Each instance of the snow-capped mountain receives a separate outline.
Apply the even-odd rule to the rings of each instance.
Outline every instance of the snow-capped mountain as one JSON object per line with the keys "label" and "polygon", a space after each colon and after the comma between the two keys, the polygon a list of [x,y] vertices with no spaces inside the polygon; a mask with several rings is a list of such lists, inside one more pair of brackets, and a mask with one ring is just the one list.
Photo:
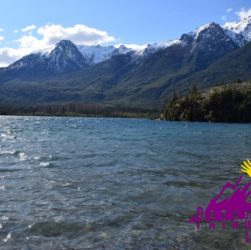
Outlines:
{"label": "snow-capped mountain", "polygon": [[[91,65],[102,62],[109,59],[114,55],[131,53],[133,55],[138,57],[143,56],[147,56],[154,53],[160,49],[164,49],[177,44],[182,44],[182,38],[177,40],[170,40],[166,42],[146,44],[138,48],[132,48],[125,45],[115,46],[105,46],[97,45],[93,46],[81,45],[78,46],[79,51],[80,51],[88,64]],[[190,32],[189,35],[192,35],[194,40],[198,43],[202,40],[211,39],[217,40],[219,38],[228,43],[233,43],[240,47],[244,46],[248,41],[251,41],[251,17],[249,17],[237,22],[226,25],[222,27],[215,23],[209,23],[198,28],[194,32]]]}
{"label": "snow-capped mountain", "polygon": [[249,63],[251,56],[250,29],[251,17],[234,24],[224,26],[214,23],[206,24],[189,33],[183,34],[180,39],[161,43],[152,43],[144,46],[130,45],[106,46],[77,46],[70,41],[63,40],[56,44],[52,51],[31,54],[24,57],[7,67],[0,69],[0,89],[1,99],[13,103],[18,99],[22,102],[31,103],[70,102],[97,103],[104,104],[111,103],[115,104],[149,107],[158,107],[170,94],[175,89],[181,93],[185,93],[191,84],[195,84],[200,88],[210,87],[223,82],[233,82],[238,79],[245,80],[250,80],[251,71]]}
{"label": "snow-capped mountain", "polygon": [[[202,35],[206,36],[215,37],[216,33],[221,32],[223,36],[227,36],[225,38],[232,41],[233,42],[239,47],[241,47],[245,45],[249,40],[242,34],[242,32],[237,31],[226,25],[222,26],[219,25],[213,22],[211,23],[209,23],[198,28],[193,32],[189,33],[193,35],[195,39],[197,39]],[[212,28],[214,28],[214,31],[212,31]],[[224,35],[223,33],[224,31]]]}
{"label": "snow-capped mountain", "polygon": [[27,72],[38,73],[45,75],[64,73],[70,72],[87,67],[88,67],[88,63],[86,59],[80,52],[75,44],[70,41],[66,40],[62,40],[56,44],[55,48],[51,52],[39,53],[34,53],[26,56],[17,61],[10,65],[7,69],[12,71],[17,70],[23,73]]}
{"label": "snow-capped mountain", "polygon": [[104,61],[109,59],[114,56],[119,55],[123,55],[129,53],[133,56],[136,57],[146,56],[156,52],[158,49],[162,48],[162,49],[172,44],[177,42],[177,41],[165,43],[153,44],[149,44],[145,46],[141,46],[140,48],[134,48],[128,47],[124,45],[116,46],[103,46],[99,45],[93,46],[81,45],[77,46],[68,40],[62,40],[56,44],[54,50],[47,52],[49,51],[35,53],[25,56],[12,64],[4,70],[35,70],[35,68],[39,68],[39,71],[42,70],[47,73],[64,73],[88,67],[93,65]]}
{"label": "snow-capped mountain", "polygon": [[105,46],[97,45],[91,46],[83,45],[79,45],[78,48],[79,50],[90,65],[98,63],[108,59],[111,58],[111,57],[116,49],[116,47],[114,46]]}
{"label": "snow-capped mountain", "polygon": [[240,21],[226,24],[223,27],[213,22],[202,26],[198,28],[194,31],[187,34],[182,35],[180,39],[159,43],[153,43],[141,46],[129,46],[125,45],[113,46],[105,46],[97,45],[93,46],[81,45],[77,46],[70,41],[63,40],[56,44],[54,50],[47,52],[33,53],[22,58],[3,70],[12,70],[13,71],[17,70],[23,72],[33,71],[32,74],[35,72],[41,72],[41,74],[57,74],[69,72],[90,67],[95,64],[103,62],[117,55],[131,54],[134,63],[135,61],[139,62],[143,58],[148,57],[160,50],[166,50],[170,48],[186,47],[193,54],[199,57],[203,57],[207,61],[213,60],[239,47],[244,46],[247,42],[251,41],[251,17],[247,17]]}
{"label": "snow-capped mountain", "polygon": [[236,48],[236,46],[240,46],[236,43],[220,25],[213,22],[212,22],[197,29],[193,34],[193,41],[194,45],[192,49],[193,51],[196,47],[198,50],[198,48],[209,51],[215,51],[220,50],[219,46],[222,46],[222,50],[224,50],[227,46],[231,50]]}
{"label": "snow-capped mountain", "polygon": [[113,56],[121,54],[125,54],[130,53],[135,56],[143,56],[151,54],[157,51],[158,49],[165,48],[177,42],[179,40],[174,40],[176,41],[170,41],[162,43],[156,43],[139,46],[137,48],[133,48],[125,45],[113,46],[103,46],[99,45],[91,46],[83,45],[79,45],[78,48],[84,57],[88,62],[91,65],[110,59]]}
{"label": "snow-capped mountain", "polygon": [[[110,58],[115,55],[122,54],[131,53],[136,56],[147,56],[154,53],[159,50],[175,45],[183,43],[182,38],[177,40],[170,40],[165,42],[157,43],[153,43],[147,44],[138,48],[131,48],[124,45],[120,45],[119,47],[113,46],[103,46],[99,45],[93,46],[80,45],[78,47],[83,56],[85,57],[89,64],[94,64],[99,63]],[[205,40],[206,36],[213,38],[221,32],[222,39],[235,43],[238,47],[242,47],[249,41],[251,41],[251,16],[238,22],[230,23],[227,24],[222,27],[215,23],[209,23],[198,28],[194,32],[190,32],[189,35],[192,36],[195,41],[201,40],[202,35]]]}
{"label": "snow-capped mountain", "polygon": [[88,66],[88,63],[86,59],[80,52],[76,45],[71,42],[72,41],[66,40],[62,40],[58,43],[57,43],[55,47],[46,57],[48,61],[48,69],[59,73],[62,72],[67,72],[78,69],[83,68]]}
{"label": "snow-capped mountain", "polygon": [[238,22],[225,23],[224,28],[231,31],[236,34],[244,36],[242,37],[248,41],[251,41],[251,16],[249,16],[244,18]]}

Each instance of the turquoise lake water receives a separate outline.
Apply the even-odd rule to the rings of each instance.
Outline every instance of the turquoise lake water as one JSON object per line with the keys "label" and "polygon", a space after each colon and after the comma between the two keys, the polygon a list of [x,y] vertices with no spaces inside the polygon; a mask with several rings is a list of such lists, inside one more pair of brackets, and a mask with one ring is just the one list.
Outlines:
{"label": "turquoise lake water", "polygon": [[235,181],[240,175],[240,163],[247,158],[251,158],[251,124],[224,124],[169,122],[140,119],[37,117],[15,117],[1,116],[0,124],[0,249],[207,249],[246,249],[243,230],[211,230],[204,228],[200,231],[195,231],[195,227],[187,222],[189,218],[195,211],[198,205],[206,206],[210,199],[217,194],[222,186],[228,181]]}

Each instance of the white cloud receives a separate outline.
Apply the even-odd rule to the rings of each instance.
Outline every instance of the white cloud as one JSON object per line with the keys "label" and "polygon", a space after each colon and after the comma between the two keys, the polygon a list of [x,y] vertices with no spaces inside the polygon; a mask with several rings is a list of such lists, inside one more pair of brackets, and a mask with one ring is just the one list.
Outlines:
{"label": "white cloud", "polygon": [[26,32],[31,31],[37,29],[37,26],[33,24],[31,25],[24,27],[26,28],[21,29],[22,32]]}
{"label": "white cloud", "polygon": [[4,29],[0,27],[0,32],[3,32],[4,30]]}
{"label": "white cloud", "polygon": [[5,38],[6,37],[0,36],[0,42],[4,40]]}
{"label": "white cloud", "polygon": [[[249,9],[241,8],[240,10],[235,12],[236,17],[237,16],[239,20],[235,21],[232,21],[228,22],[227,20],[227,16],[220,17],[225,21],[225,24],[222,26],[226,28],[229,27],[233,27],[237,28],[238,24],[239,26],[239,21],[240,21],[245,18],[250,17],[251,17],[251,8]],[[240,26],[238,29],[240,30]]]}
{"label": "white cloud", "polygon": [[[49,24],[39,27],[35,25],[30,25],[22,29],[23,32],[28,32],[36,29],[36,34],[29,33],[24,35],[20,37],[16,40],[17,48],[0,48],[0,66],[6,66],[25,55],[33,52],[51,50],[55,45],[58,41],[65,39],[70,40],[74,43],[78,45],[94,45],[107,43],[116,41],[116,39],[105,31],[89,27],[85,25],[81,24],[77,24],[73,26],[68,27],[64,27],[61,25],[52,24]],[[18,33],[18,30],[14,30],[13,33]]]}
{"label": "white cloud", "polygon": [[47,25],[40,27],[37,31],[37,33],[43,36],[43,41],[48,45],[54,44],[59,41],[63,39],[67,39],[77,44],[91,45],[98,44],[106,43],[110,42],[115,41],[114,37],[109,35],[106,31],[95,29],[82,24],[77,24],[71,27],[64,27],[60,25],[48,24]]}
{"label": "white cloud", "polygon": [[29,53],[30,51],[23,49],[17,49],[11,48],[5,47],[7,48],[0,48],[0,67],[3,67],[8,65],[15,61],[21,57]]}
{"label": "white cloud", "polygon": [[47,45],[44,41],[45,40],[40,40],[38,39],[34,36],[30,34],[28,35],[22,36],[22,37],[16,40],[16,41],[19,45],[20,48],[29,48],[34,51],[42,50],[47,49],[51,49],[52,47]]}
{"label": "white cloud", "polygon": [[106,43],[110,42],[115,41],[114,37],[109,35],[106,31],[99,30],[85,26],[85,25],[80,24],[70,27],[64,27],[60,25],[48,24],[38,28],[36,33],[42,37],[41,40],[35,36],[31,34],[25,35],[15,41],[19,44],[19,48],[28,48],[33,51],[44,50],[49,50],[53,48],[57,42],[64,39],[69,40],[76,44],[87,45],[94,45]]}
{"label": "white cloud", "polygon": [[228,8],[226,12],[227,13],[229,13],[233,11],[233,8]]}
{"label": "white cloud", "polygon": [[251,8],[249,9],[242,8],[241,10],[236,12],[235,14],[241,19],[243,19],[247,17],[251,16]]}
{"label": "white cloud", "polygon": [[17,29],[12,32],[14,33],[19,33],[19,29],[18,31]]}

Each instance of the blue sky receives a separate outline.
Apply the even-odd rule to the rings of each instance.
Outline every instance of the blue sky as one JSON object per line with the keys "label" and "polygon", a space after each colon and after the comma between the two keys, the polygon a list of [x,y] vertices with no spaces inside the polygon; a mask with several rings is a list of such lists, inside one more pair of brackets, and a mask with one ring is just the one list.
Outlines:
{"label": "blue sky", "polygon": [[[179,38],[181,34],[193,30],[197,27],[212,21],[222,24],[227,21],[236,21],[240,18],[235,14],[242,10],[247,12],[251,7],[251,2],[246,0],[200,0],[178,0],[174,1],[164,0],[45,0],[41,1],[27,0],[9,0],[0,2],[1,9],[0,22],[0,30],[3,29],[0,33],[0,63],[9,56],[7,63],[12,61],[20,54],[28,53],[31,49],[49,47],[60,38],[74,38],[76,43],[89,44],[116,44],[120,43],[131,44],[141,44],[164,41]],[[22,53],[15,50],[22,48]],[[86,35],[86,40],[82,37]],[[57,34],[52,37],[51,34]],[[7,51],[7,48],[13,49]],[[77,33],[81,32],[81,36]]]}

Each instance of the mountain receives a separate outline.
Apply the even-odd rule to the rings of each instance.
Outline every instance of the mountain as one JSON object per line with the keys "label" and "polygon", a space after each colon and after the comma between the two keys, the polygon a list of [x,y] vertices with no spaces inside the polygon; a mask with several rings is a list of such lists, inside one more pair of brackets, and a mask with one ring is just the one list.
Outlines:
{"label": "mountain", "polygon": [[242,19],[242,20],[238,22],[234,22],[228,23],[225,25],[224,26],[225,29],[231,31],[235,34],[237,34],[241,36],[247,41],[251,41],[251,16],[249,16]]}
{"label": "mountain", "polygon": [[81,53],[78,49],[76,45],[74,45],[71,41],[65,40],[61,40],[56,46],[50,53],[47,57],[47,63],[49,72],[56,73],[64,73],[69,72],[88,67],[88,63]]}
{"label": "mountain", "polygon": [[120,54],[124,54],[132,52],[136,52],[135,50],[125,47],[127,46],[122,45],[117,48],[118,47],[112,46],[104,46],[98,45],[94,46],[80,45],[78,47],[79,50],[86,59],[87,60],[89,65],[91,65],[99,63],[109,59],[113,56],[116,55]]}
{"label": "mountain", "polygon": [[87,61],[75,45],[71,41],[63,40],[56,44],[55,48],[49,53],[44,53],[31,54],[26,56],[15,62],[0,72],[6,75],[11,75],[15,77],[26,78],[33,79],[37,77],[45,77],[52,76],[64,73],[71,72],[81,69],[86,68],[89,66]]}
{"label": "mountain", "polygon": [[119,105],[155,109],[160,109],[163,104],[171,95],[174,89],[184,94],[195,83],[200,89],[227,81],[235,81],[239,78],[244,79],[251,78],[250,66],[251,50],[250,42],[251,38],[250,28],[251,18],[242,19],[239,23],[233,23],[223,27],[213,22],[200,27],[192,32],[182,35],[180,39],[163,43],[151,44],[135,49],[122,45],[118,47],[112,46],[76,46],[72,42],[64,40],[60,41],[51,52],[27,55],[8,67],[0,69],[0,95],[2,102],[34,104],[40,104],[74,102],[91,103],[114,106]]}
{"label": "mountain", "polygon": [[249,80],[251,79],[251,43],[249,42],[244,46],[238,49],[237,49],[221,58],[214,63],[210,65],[205,69],[194,74],[185,79],[181,80],[176,86],[178,90],[180,87],[188,89],[192,84],[196,84],[200,88],[206,88],[220,84],[230,83],[233,82]]}
{"label": "mountain", "polygon": [[[179,41],[165,48],[162,48],[151,54],[138,60],[133,60],[133,56],[127,59],[127,63],[120,66],[120,72],[114,71],[111,69],[112,61],[107,61],[97,65],[86,71],[83,77],[86,86],[88,86],[83,92],[84,99],[89,99],[93,90],[97,96],[97,91],[104,97],[101,101],[107,103],[122,103],[129,105],[153,107],[157,107],[161,105],[179,82],[187,78],[192,75],[205,69],[210,65],[227,54],[239,48],[237,44],[228,37],[220,26],[212,22],[207,28],[202,30],[197,34],[191,33],[182,35]],[[93,74],[93,72],[103,72],[104,68],[111,70],[106,72],[106,77],[101,77],[97,74]]]}

